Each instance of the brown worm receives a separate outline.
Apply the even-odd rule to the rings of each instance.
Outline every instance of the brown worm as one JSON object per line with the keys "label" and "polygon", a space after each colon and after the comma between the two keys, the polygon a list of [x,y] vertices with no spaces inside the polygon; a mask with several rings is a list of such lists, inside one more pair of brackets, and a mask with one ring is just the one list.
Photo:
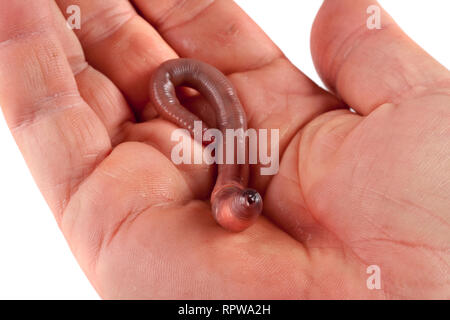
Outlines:
{"label": "brown worm", "polygon": [[[154,72],[149,86],[151,102],[161,117],[187,130],[194,136],[194,121],[203,121],[181,105],[177,97],[175,88],[179,86],[189,87],[198,91],[208,102],[209,108],[208,112],[215,112],[216,126],[222,132],[223,140],[224,159],[226,158],[227,146],[227,129],[242,129],[244,133],[247,129],[246,116],[235,90],[225,75],[211,65],[196,60],[183,58],[166,61]],[[237,155],[242,152],[247,155],[248,145],[244,138],[237,138],[238,142],[234,144],[234,160],[232,164],[226,162],[218,165],[218,176],[211,197],[211,207],[214,218],[221,226],[228,230],[238,232],[248,228],[262,212],[262,198],[257,191],[246,187],[248,180],[248,161],[237,162]],[[207,130],[207,126],[202,122],[203,133]]]}

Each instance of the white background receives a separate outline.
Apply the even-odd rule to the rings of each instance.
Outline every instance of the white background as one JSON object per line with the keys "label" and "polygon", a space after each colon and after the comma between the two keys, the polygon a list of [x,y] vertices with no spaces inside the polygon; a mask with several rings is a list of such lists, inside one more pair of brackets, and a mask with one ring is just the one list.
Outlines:
{"label": "white background", "polygon": [[[0,117],[0,299],[95,299],[99,298],[74,259],[47,206],[40,194],[7,128],[3,116]],[[317,0],[238,0],[238,4],[259,24],[297,66],[314,80],[320,83],[313,66],[309,48],[309,33],[315,14],[323,1]],[[411,37],[448,68],[450,67],[450,0],[385,0],[380,2]]]}

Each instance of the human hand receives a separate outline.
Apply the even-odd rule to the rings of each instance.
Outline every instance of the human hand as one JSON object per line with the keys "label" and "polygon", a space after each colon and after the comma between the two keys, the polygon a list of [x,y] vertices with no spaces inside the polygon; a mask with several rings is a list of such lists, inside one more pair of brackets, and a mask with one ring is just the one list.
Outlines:
{"label": "human hand", "polygon": [[[39,186],[80,265],[100,295],[109,298],[449,298],[450,148],[450,73],[407,38],[384,12],[382,30],[367,30],[364,13],[372,1],[327,0],[323,5],[312,30],[312,50],[318,71],[334,94],[322,90],[292,65],[252,21],[232,1],[133,1],[145,19],[136,13],[128,1],[56,0],[63,13],[68,5],[80,5],[83,17],[82,28],[74,33],[65,27],[64,18],[53,0],[0,2],[0,103],[11,130]],[[252,186],[264,194],[264,214],[253,227],[239,234],[227,233],[212,220],[208,198],[214,182],[214,168],[203,165],[174,165],[170,160],[172,124],[155,117],[146,105],[148,100],[147,87],[150,75],[161,62],[179,56],[196,58],[217,66],[234,83],[248,116],[249,127],[280,129],[280,172],[274,177],[258,176],[259,167],[252,168]],[[368,265],[379,265],[382,273],[382,290],[369,290],[366,285]],[[341,99],[359,114],[348,111]]]}

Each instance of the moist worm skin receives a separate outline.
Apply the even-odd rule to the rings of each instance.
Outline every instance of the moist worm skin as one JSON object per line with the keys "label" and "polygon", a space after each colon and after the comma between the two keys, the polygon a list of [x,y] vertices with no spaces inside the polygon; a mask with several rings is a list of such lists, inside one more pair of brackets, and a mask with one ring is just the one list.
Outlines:
{"label": "moist worm skin", "polygon": [[[226,158],[227,143],[226,134],[226,129],[241,129],[245,132],[247,128],[246,116],[235,90],[225,75],[211,65],[196,60],[183,58],[166,61],[153,73],[149,88],[151,102],[161,117],[187,130],[194,135],[194,121],[202,121],[203,133],[208,129],[204,122],[198,117],[182,106],[177,98],[175,88],[179,86],[186,86],[197,90],[209,103],[208,112],[215,112],[216,125],[223,135],[224,163]],[[211,197],[211,204],[213,216],[220,225],[230,231],[238,232],[247,228],[252,224],[262,211],[262,199],[258,192],[252,189],[246,188],[248,180],[248,160],[243,164],[238,164],[237,157],[239,151],[246,155],[248,146],[244,139],[240,139],[240,143],[235,143],[233,164],[218,164],[218,176]]]}

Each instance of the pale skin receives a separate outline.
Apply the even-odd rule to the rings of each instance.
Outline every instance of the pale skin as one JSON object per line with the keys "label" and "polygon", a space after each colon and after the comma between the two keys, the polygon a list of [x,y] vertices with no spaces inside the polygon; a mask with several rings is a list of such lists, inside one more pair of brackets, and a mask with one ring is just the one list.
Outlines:
{"label": "pale skin", "polygon": [[[3,113],[35,179],[81,267],[102,298],[280,298],[374,298],[450,298],[450,72],[407,37],[384,11],[381,30],[366,29],[366,8],[375,1],[325,0],[315,22],[311,34],[312,53],[317,69],[330,92],[321,89],[296,68],[236,4],[227,0],[169,1],[151,0],[119,0],[45,0],[34,1],[12,0],[0,2],[0,103]],[[191,165],[175,166],[170,160],[172,123],[156,118],[148,101],[147,85],[151,74],[164,60],[187,56],[210,63],[225,73],[236,88],[252,128],[280,128],[280,171],[275,177],[258,176],[258,167],[252,168],[250,185],[263,195],[264,211],[254,226],[239,234],[224,231],[212,218],[208,201],[214,182],[214,167]],[[83,18],[81,30],[69,31],[60,10],[72,4],[80,5]],[[372,264],[381,267],[381,290],[368,290],[366,268]],[[198,107],[197,99],[187,97],[185,103]]]}

